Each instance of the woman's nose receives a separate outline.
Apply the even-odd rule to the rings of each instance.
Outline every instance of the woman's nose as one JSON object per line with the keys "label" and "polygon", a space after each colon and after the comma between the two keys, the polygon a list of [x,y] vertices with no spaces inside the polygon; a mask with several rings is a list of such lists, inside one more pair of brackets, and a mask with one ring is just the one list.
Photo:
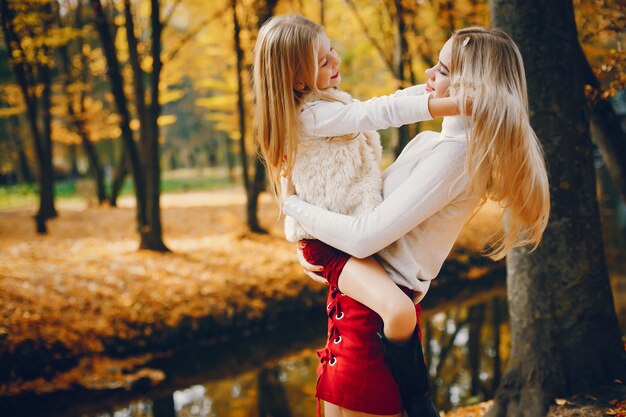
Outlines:
{"label": "woman's nose", "polygon": [[433,72],[433,68],[429,68],[425,70],[425,75],[426,73],[427,78],[431,79],[432,77]]}

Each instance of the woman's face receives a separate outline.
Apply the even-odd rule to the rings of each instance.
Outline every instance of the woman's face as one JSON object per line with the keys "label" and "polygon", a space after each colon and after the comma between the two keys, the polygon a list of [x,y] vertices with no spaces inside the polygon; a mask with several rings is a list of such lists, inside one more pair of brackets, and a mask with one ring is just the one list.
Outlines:
{"label": "woman's face", "polygon": [[426,93],[434,93],[435,97],[440,98],[449,96],[450,74],[449,67],[450,69],[452,50],[452,39],[449,39],[444,45],[440,51],[439,55],[439,59],[436,65],[430,68],[425,71],[428,79],[426,89]]}
{"label": "woman's face", "polygon": [[318,75],[316,81],[316,86],[320,90],[338,86],[341,81],[341,76],[339,72],[339,67],[341,60],[335,50],[331,46],[330,41],[325,33],[320,34],[318,56]]}

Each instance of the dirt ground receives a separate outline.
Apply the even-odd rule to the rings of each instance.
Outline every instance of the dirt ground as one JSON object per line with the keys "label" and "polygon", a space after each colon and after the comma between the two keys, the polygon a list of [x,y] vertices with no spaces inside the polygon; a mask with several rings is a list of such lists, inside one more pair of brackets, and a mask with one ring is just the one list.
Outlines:
{"label": "dirt ground", "polygon": [[[556,398],[554,403],[546,417],[626,417],[626,387],[620,382],[604,389],[600,392],[595,394],[579,395],[568,398]],[[493,401],[488,401],[475,405],[461,408],[443,414],[443,417],[483,417],[493,403]]]}

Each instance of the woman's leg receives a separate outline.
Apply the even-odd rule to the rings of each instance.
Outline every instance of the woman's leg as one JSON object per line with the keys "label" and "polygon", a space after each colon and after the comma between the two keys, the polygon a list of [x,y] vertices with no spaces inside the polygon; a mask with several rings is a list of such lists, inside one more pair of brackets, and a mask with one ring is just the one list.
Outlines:
{"label": "woman's leg", "polygon": [[351,257],[345,265],[338,279],[338,286],[341,292],[363,304],[381,316],[384,324],[384,335],[387,340],[396,343],[404,343],[410,339],[416,329],[416,316],[414,303],[391,279],[379,263],[372,257],[361,259]]}
{"label": "woman's leg", "polygon": [[343,408],[328,402],[324,402],[324,416],[327,417],[402,417],[403,413],[396,414],[390,415],[384,415],[372,414],[350,410]]}

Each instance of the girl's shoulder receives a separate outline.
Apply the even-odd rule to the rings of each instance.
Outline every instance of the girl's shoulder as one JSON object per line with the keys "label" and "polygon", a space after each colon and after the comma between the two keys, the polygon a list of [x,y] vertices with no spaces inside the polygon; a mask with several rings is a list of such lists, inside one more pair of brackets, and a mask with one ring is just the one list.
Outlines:
{"label": "girl's shoulder", "polygon": [[317,106],[330,104],[337,105],[337,103],[346,104],[353,102],[354,100],[350,94],[344,91],[334,88],[324,90],[318,93],[309,93],[302,98],[302,109],[308,108],[312,108]]}

